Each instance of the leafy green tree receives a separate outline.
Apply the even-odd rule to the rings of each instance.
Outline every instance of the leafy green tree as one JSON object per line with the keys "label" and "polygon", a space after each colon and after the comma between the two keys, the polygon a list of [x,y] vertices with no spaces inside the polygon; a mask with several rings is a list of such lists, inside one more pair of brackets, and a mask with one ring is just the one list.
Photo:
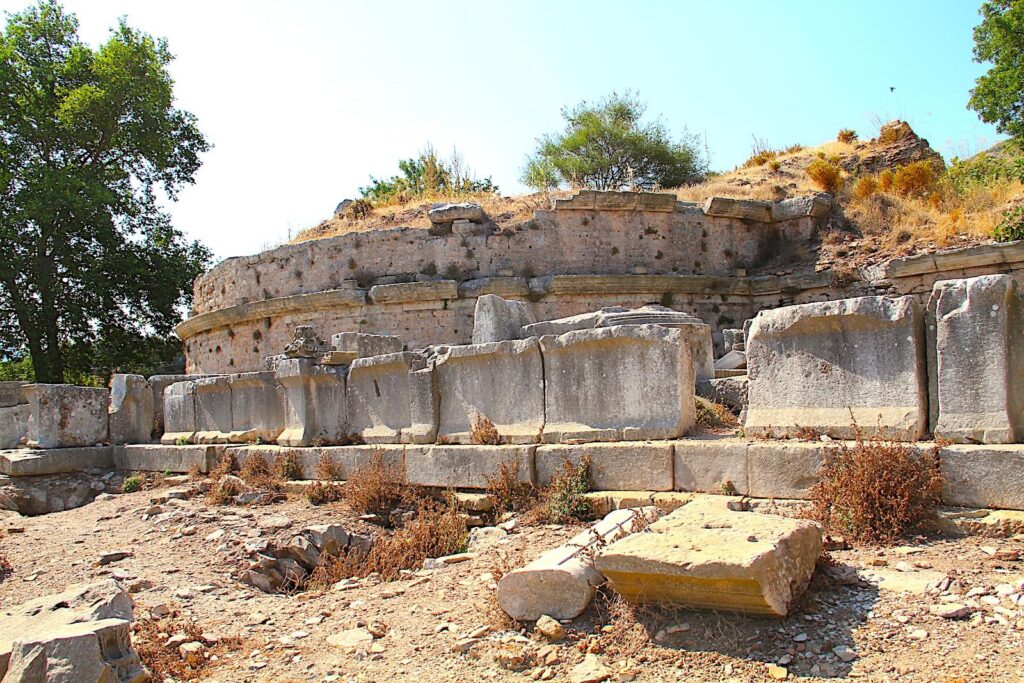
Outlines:
{"label": "leafy green tree", "polygon": [[451,158],[447,160],[441,159],[431,145],[416,157],[398,162],[400,174],[387,179],[378,179],[370,176],[370,185],[359,189],[363,198],[375,204],[386,204],[394,202],[404,202],[426,197],[436,197],[475,193],[497,192],[498,188],[489,177],[479,180],[473,177],[457,150],[453,151]]}
{"label": "leafy green tree", "polygon": [[976,111],[983,122],[996,124],[997,130],[1020,140],[1024,140],[1024,0],[990,0],[982,5],[979,11],[983,20],[974,30],[975,45],[973,51],[975,61],[992,63],[991,69],[977,79],[967,107]]}
{"label": "leafy green tree", "polygon": [[675,142],[661,121],[643,122],[646,106],[636,95],[628,92],[623,95],[613,93],[597,103],[583,101],[573,108],[563,108],[562,113],[567,125],[562,132],[541,137],[535,154],[528,159],[522,178],[524,184],[544,191],[563,185],[601,190],[642,189],[676,187],[699,181],[707,171],[707,164],[701,153],[696,137],[685,133]]}
{"label": "leafy green tree", "polygon": [[204,270],[210,254],[200,243],[186,241],[160,206],[161,195],[173,200],[182,186],[192,183],[208,146],[193,115],[174,106],[173,84],[167,69],[172,57],[165,42],[135,30],[122,20],[106,42],[95,50],[79,41],[77,19],[52,0],[46,0],[9,17],[0,39],[0,360],[30,357],[37,382],[56,382],[90,369],[81,367],[100,358],[108,365],[137,364],[140,353],[156,360],[167,355],[167,340],[191,297],[191,281]]}

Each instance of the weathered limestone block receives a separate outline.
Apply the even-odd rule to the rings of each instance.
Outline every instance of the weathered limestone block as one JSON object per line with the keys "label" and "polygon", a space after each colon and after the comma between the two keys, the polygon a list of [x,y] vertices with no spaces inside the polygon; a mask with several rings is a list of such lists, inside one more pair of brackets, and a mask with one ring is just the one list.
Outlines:
{"label": "weathered limestone block", "polygon": [[975,278],[942,281],[935,284],[929,304],[929,343],[930,399],[932,428],[936,437],[960,442],[989,443],[1012,443],[1024,440],[1024,307],[1016,282],[1008,275],[990,275]]}
{"label": "weathered limestone block", "polygon": [[483,209],[479,204],[471,203],[445,203],[433,206],[428,212],[428,218],[432,224],[443,224],[452,223],[457,220],[467,220],[471,222],[478,223],[483,221],[485,216]]}
{"label": "weathered limestone block", "polygon": [[332,335],[332,350],[326,353],[323,359],[324,364],[337,365],[350,365],[354,359],[402,352],[404,343],[400,337],[391,335],[381,335],[352,332],[344,332]]}
{"label": "weathered limestone block", "polygon": [[164,432],[164,408],[163,403],[166,388],[175,383],[197,379],[204,375],[155,375],[147,378],[153,395],[153,404],[154,420],[152,438],[154,442],[160,441]]}
{"label": "weathered limestone block", "polygon": [[432,368],[425,356],[411,351],[354,359],[348,375],[346,395],[350,434],[358,435],[364,443],[433,443],[437,429],[437,397]]}
{"label": "weathered limestone block", "polygon": [[14,405],[7,407],[0,407],[0,449],[14,448],[18,446],[26,436],[30,410],[28,404]]}
{"label": "weathered limestone block", "polygon": [[12,407],[18,405],[27,405],[27,399],[24,394],[23,389],[28,383],[23,381],[2,381],[0,384],[0,408]]}
{"label": "weathered limestone block", "polygon": [[720,439],[685,439],[674,442],[674,480],[676,490],[736,494],[749,495],[748,462],[748,442]]}
{"label": "weathered limestone block", "polygon": [[27,431],[28,445],[34,448],[55,448],[96,445],[108,439],[107,410],[109,391],[105,389],[58,384],[29,384],[23,388],[30,407]]}
{"label": "weathered limestone block", "polygon": [[201,378],[193,381],[196,424],[196,432],[194,438],[195,443],[228,443],[232,427],[232,405],[229,379],[227,375]]}
{"label": "weathered limestone block", "polygon": [[709,497],[693,501],[651,525],[650,532],[627,537],[598,552],[595,566],[608,580],[611,587],[630,602],[671,604],[686,608],[732,611],[756,615],[784,617],[809,582],[822,548],[821,529],[813,522],[780,516],[728,510],[729,498]]}
{"label": "weathered limestone block", "polygon": [[536,446],[522,445],[481,446],[477,445],[435,445],[431,446],[408,446],[404,452],[404,466],[406,483],[413,485],[446,488],[486,489],[489,480],[497,474],[502,464],[517,463],[519,482],[534,483],[534,461]]}
{"label": "weathered limestone block", "polygon": [[717,403],[723,404],[735,410],[742,411],[746,409],[748,402],[748,385],[749,379],[747,374],[731,377],[714,378],[704,382],[697,382],[697,395]]}
{"label": "weathered limestone block", "polygon": [[1019,444],[995,445],[958,445],[944,446],[940,451],[940,468],[946,479],[943,501],[946,505],[1024,510],[1024,445]]}
{"label": "weathered limestone block", "polygon": [[484,417],[493,422],[502,441],[506,443],[535,443],[544,428],[544,373],[538,340],[532,338],[475,345],[445,347],[435,360],[435,373],[440,397],[438,443],[471,443],[474,421]]}
{"label": "weathered limestone block", "polygon": [[472,344],[481,344],[523,338],[523,326],[536,322],[535,318],[527,305],[520,301],[508,300],[494,294],[485,294],[476,299]]}
{"label": "weathered limestone block", "polygon": [[277,383],[274,373],[266,371],[228,375],[228,381],[231,398],[231,414],[232,426],[228,440],[233,443],[247,443],[259,440],[270,443],[275,442],[284,428],[284,391]]}
{"label": "weathered limestone block", "polygon": [[592,490],[672,491],[673,487],[673,451],[671,443],[629,442],[612,443],[594,443],[578,445],[545,445],[538,448],[536,455],[537,481],[539,485],[546,485],[563,471],[564,462],[577,466],[585,455],[590,459],[590,482]]}
{"label": "weathered limestone block", "polygon": [[[133,619],[131,598],[112,578],[89,584],[73,584],[63,592],[34,599],[18,605],[4,608],[0,615],[0,679],[9,680],[4,676],[12,673],[12,650],[21,653],[18,657],[19,667],[27,663],[24,658],[24,652],[18,644],[46,638],[64,627],[75,624],[88,625],[114,620],[126,624]],[[11,680],[28,681],[58,680],[68,682],[94,680],[108,682],[141,680],[135,677],[115,677],[91,679],[85,677],[86,670],[69,671],[67,677],[50,679],[45,676],[24,678],[15,677]]]}
{"label": "weathered limestone block", "polygon": [[727,353],[733,350],[743,351],[745,339],[743,329],[724,329],[722,330],[724,348]]}
{"label": "weathered limestone block", "polygon": [[820,442],[780,441],[757,441],[749,444],[748,457],[749,495],[761,498],[806,499],[810,497],[811,487],[820,480],[820,471],[825,461],[828,445]]}
{"label": "weathered limestone block", "polygon": [[653,507],[615,510],[587,530],[577,535],[561,546],[546,552],[529,564],[504,575],[498,583],[497,595],[500,607],[515,620],[536,620],[545,614],[556,619],[573,619],[584,611],[595,595],[597,586],[604,582],[602,575],[594,566],[594,549],[622,538],[661,514]]}
{"label": "weathered limestone block", "polygon": [[677,330],[652,325],[636,326],[630,325],[571,332],[558,336],[544,336],[540,341],[544,364],[545,441],[551,443],[575,439],[591,441],[664,439],[680,437],[695,424],[694,372],[689,350]]}
{"label": "weathered limestone block", "polygon": [[277,382],[285,389],[285,427],[277,439],[277,443],[284,446],[328,445],[347,442],[348,438],[345,393],[345,381],[344,368],[316,365],[310,359],[288,359],[279,364],[276,371]]}
{"label": "weathered limestone block", "polygon": [[73,681],[80,683],[140,683],[151,680],[131,642],[131,626],[129,621],[121,619],[108,619],[99,621],[62,625],[49,632],[26,633],[14,641],[3,681],[10,683],[23,683]]}
{"label": "weathered limestone block", "polygon": [[129,374],[114,374],[110,381],[110,404],[108,408],[109,434],[111,444],[140,443],[148,443],[152,435],[154,420],[154,402],[152,390],[144,376]]}
{"label": "weathered limestone block", "polygon": [[770,202],[719,197],[709,197],[703,206],[705,215],[729,218],[734,218],[764,223],[772,223],[772,206]]}
{"label": "weathered limestone block", "polygon": [[109,446],[90,446],[47,449],[22,449],[0,452],[0,473],[15,477],[50,475],[83,471],[91,468],[108,469],[113,466],[113,448]]}
{"label": "weathered limestone block", "polygon": [[164,415],[163,420],[161,443],[167,445],[172,445],[183,442],[188,443],[194,441],[196,429],[195,381],[183,381],[170,384],[165,388],[162,402]]}
{"label": "weathered limestone block", "polygon": [[747,365],[747,360],[745,352],[741,351],[731,350],[721,358],[714,362],[714,370],[733,370],[746,369]]}
{"label": "weathered limestone block", "polygon": [[134,445],[130,444],[115,450],[113,460],[115,469],[130,471],[144,471],[182,473],[188,473],[194,469],[202,473],[209,473],[215,466],[226,447],[222,445],[173,445],[151,444]]}
{"label": "weathered limestone block", "polygon": [[386,304],[418,302],[437,302],[456,299],[458,295],[458,283],[453,280],[433,280],[429,281],[376,285],[370,288],[367,295],[373,304]]}
{"label": "weathered limestone block", "polygon": [[923,317],[920,305],[912,296],[896,298],[864,297],[786,307],[760,312],[753,322],[747,337],[748,395],[749,402],[745,425],[747,434],[782,435],[803,427],[837,438],[855,437],[854,421],[868,435],[879,433],[898,440],[917,440],[927,432],[927,385]]}

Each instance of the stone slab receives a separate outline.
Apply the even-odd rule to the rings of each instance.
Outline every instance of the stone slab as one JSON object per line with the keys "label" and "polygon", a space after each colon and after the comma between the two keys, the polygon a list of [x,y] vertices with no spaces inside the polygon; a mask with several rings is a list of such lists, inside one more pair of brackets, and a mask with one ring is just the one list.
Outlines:
{"label": "stone slab", "polygon": [[536,322],[535,318],[528,305],[520,301],[508,300],[493,294],[483,294],[476,299],[472,340],[473,345],[523,338],[523,326]]}
{"label": "stone slab", "polygon": [[232,443],[248,443],[259,441],[270,443],[275,442],[284,429],[284,389],[278,385],[274,373],[269,371],[228,375],[231,405],[231,430],[227,440]]}
{"label": "stone slab", "polygon": [[160,442],[167,445],[192,442],[195,436],[196,428],[195,384],[192,380],[171,383],[166,386],[161,404],[163,413]]}
{"label": "stone slab", "polygon": [[104,388],[82,387],[64,384],[30,384],[23,387],[30,409],[27,431],[27,440],[29,445],[36,448],[64,448],[96,445],[107,441],[108,435],[107,412],[110,391]]}
{"label": "stone slab", "polygon": [[404,463],[403,450],[407,447],[399,445],[363,445],[308,447],[298,448],[268,445],[236,446],[232,451],[241,462],[252,455],[261,456],[271,465],[277,456],[285,454],[293,454],[299,462],[302,479],[309,480],[319,479],[318,466],[322,459],[330,461],[338,473],[338,480],[346,480],[356,471],[372,462],[375,454],[379,453],[384,463],[395,468],[400,473],[404,471]]}
{"label": "stone slab", "polygon": [[694,425],[695,417],[694,394],[694,368],[690,353],[678,330],[652,325],[629,325],[575,331],[557,336],[543,336],[540,341],[544,365],[544,442],[554,443],[578,439],[593,441],[669,439],[681,436]]}
{"label": "stone slab", "polygon": [[595,443],[579,445],[545,445],[538,448],[536,455],[537,483],[542,486],[546,485],[563,470],[563,464],[567,461],[576,466],[585,455],[591,459],[591,489],[598,491],[612,490],[669,491],[673,490],[673,448],[671,443],[635,442],[617,442],[613,443]]}
{"label": "stone slab", "polygon": [[366,443],[426,443],[434,441],[437,431],[437,408],[439,400],[432,365],[423,354],[411,352],[401,352],[356,359],[352,364],[347,379],[346,397],[349,431]]}
{"label": "stone slab", "polygon": [[29,382],[19,381],[0,381],[0,408],[5,408],[20,405],[24,405],[28,403],[27,398],[23,392],[23,388]]}
{"label": "stone slab", "polygon": [[323,362],[336,365],[350,365],[355,359],[402,352],[405,344],[400,337],[392,335],[382,335],[352,332],[343,332],[332,335],[331,342],[332,350],[324,356]]}
{"label": "stone slab", "polygon": [[439,397],[439,412],[438,443],[472,443],[472,426],[479,417],[485,417],[494,423],[502,442],[518,444],[537,442],[544,427],[545,397],[544,373],[538,340],[531,338],[475,345],[445,347],[435,360],[435,372]]}
{"label": "stone slab", "polygon": [[727,508],[728,498],[709,496],[690,503],[652,524],[647,533],[628,536],[599,551],[594,565],[608,580],[610,587],[629,601],[637,604],[658,603],[693,609],[719,610],[775,617],[785,617],[810,580],[821,552],[822,538],[820,527],[810,521],[750,512],[734,512]]}
{"label": "stone slab", "polygon": [[819,473],[825,458],[827,446],[819,442],[785,441],[787,442],[751,442],[747,451],[748,459],[749,495],[762,498],[808,499],[811,487],[819,481]]}
{"label": "stone slab", "polygon": [[948,505],[987,508],[997,508],[1024,510],[1024,444],[1010,445],[948,445],[940,450],[941,469],[948,482],[942,500]]}
{"label": "stone slab", "polygon": [[212,376],[198,379],[192,382],[194,394],[196,429],[194,441],[198,443],[227,443],[233,428],[232,406],[229,376]]}
{"label": "stone slab", "polygon": [[16,477],[47,475],[78,472],[91,468],[112,469],[114,465],[114,448],[109,446],[98,447],[74,447],[36,450],[20,449],[0,451],[0,474]]}
{"label": "stone slab", "polygon": [[0,449],[14,448],[20,445],[26,436],[30,410],[28,404],[23,404],[6,407],[0,407]]}
{"label": "stone slab", "polygon": [[742,494],[746,495],[750,493],[748,470],[748,443],[741,441],[701,439],[699,440],[680,440],[673,442],[674,456],[674,474],[675,488],[680,491]]}
{"label": "stone slab", "polygon": [[772,206],[769,202],[718,197],[711,197],[706,200],[703,208],[706,215],[728,218],[732,218],[763,223],[772,223]]}
{"label": "stone slab", "polygon": [[145,444],[141,445],[126,445],[114,450],[114,468],[121,470],[181,473],[189,473],[194,469],[202,473],[208,473],[214,468],[226,447],[219,445],[186,445],[182,446],[155,444]]}
{"label": "stone slab", "polygon": [[866,436],[877,434],[909,442],[923,437],[929,425],[923,311],[914,297],[865,297],[790,306],[760,312],[752,322],[746,344],[748,375],[748,405],[745,428],[748,435],[785,436],[805,428],[837,438],[855,438],[854,420]]}
{"label": "stone slab", "polygon": [[455,280],[435,280],[431,281],[377,285],[370,288],[368,294],[369,298],[373,304],[385,304],[406,303],[422,301],[449,300],[458,298],[458,286]]}
{"label": "stone slab", "polygon": [[151,439],[154,426],[154,398],[152,389],[144,376],[131,374],[114,374],[110,381],[110,403],[108,409],[109,436],[111,444],[140,443],[148,443]]}
{"label": "stone slab", "polygon": [[537,447],[528,445],[477,446],[473,445],[437,445],[433,446],[409,446],[404,449],[406,483],[420,486],[485,489],[489,480],[495,476],[503,463],[518,462],[519,481],[526,483],[535,483],[534,458]]}
{"label": "stone slab", "polygon": [[278,437],[277,443],[284,446],[303,446],[339,444],[349,442],[345,394],[345,368],[317,365],[309,359],[295,358],[281,361],[275,371],[276,380],[284,389],[284,429]]}

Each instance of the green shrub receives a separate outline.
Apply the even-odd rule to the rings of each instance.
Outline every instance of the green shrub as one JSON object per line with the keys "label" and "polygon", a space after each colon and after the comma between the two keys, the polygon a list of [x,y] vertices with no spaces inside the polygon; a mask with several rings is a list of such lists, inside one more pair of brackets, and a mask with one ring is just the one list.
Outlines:
{"label": "green shrub", "polygon": [[144,482],[143,478],[138,475],[133,475],[124,479],[122,486],[122,493],[132,493],[141,490]]}
{"label": "green shrub", "polygon": [[540,521],[553,524],[563,524],[575,521],[584,521],[593,517],[593,509],[585,494],[590,491],[590,477],[591,461],[589,456],[584,456],[578,465],[574,465],[568,460],[564,461],[561,473],[554,478],[544,493],[542,505],[536,509],[536,514]]}
{"label": "green shrub", "polygon": [[1024,239],[1024,205],[1019,205],[1004,212],[1002,221],[993,231],[993,238],[999,242],[1006,242],[1020,240]]}

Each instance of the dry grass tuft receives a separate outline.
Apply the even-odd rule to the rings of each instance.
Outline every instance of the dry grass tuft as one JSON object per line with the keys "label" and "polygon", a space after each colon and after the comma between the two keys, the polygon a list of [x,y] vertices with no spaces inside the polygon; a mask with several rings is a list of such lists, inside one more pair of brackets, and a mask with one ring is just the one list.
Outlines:
{"label": "dry grass tuft", "polygon": [[[221,637],[214,641],[204,638],[201,628],[196,623],[182,620],[170,621],[139,620],[134,623],[132,640],[143,664],[153,675],[153,680],[197,680],[207,677],[213,669],[230,658],[229,653],[241,651],[244,641],[239,637]],[[191,642],[201,642],[207,647],[199,654],[182,657],[177,647],[166,645],[168,637],[179,633],[185,634]]]}
{"label": "dry grass tuft", "polygon": [[490,419],[483,415],[478,415],[474,420],[471,429],[470,437],[473,444],[482,445],[498,445],[502,442],[500,436],[494,424]]}
{"label": "dry grass tuft", "polygon": [[826,192],[835,194],[842,186],[843,181],[842,176],[842,170],[838,163],[828,159],[819,158],[812,161],[808,164],[805,170],[808,176],[816,187]]}
{"label": "dry grass tuft", "polygon": [[327,453],[322,453],[319,458],[315,470],[316,478],[323,481],[338,481],[342,480],[342,471],[339,465],[333,461]]}
{"label": "dry grass tuft", "polygon": [[280,492],[283,488],[281,479],[277,470],[271,467],[263,456],[258,454],[250,454],[241,465],[239,472],[239,477],[253,488],[273,492]]}
{"label": "dry grass tuft", "polygon": [[917,161],[898,168],[894,171],[892,179],[892,190],[896,193],[903,196],[914,196],[918,197],[926,195],[932,188],[937,178],[937,174],[935,164],[929,161]]}
{"label": "dry grass tuft", "polygon": [[696,427],[706,429],[731,429],[739,426],[738,419],[727,406],[699,397],[695,397],[696,417]]}
{"label": "dry grass tuft", "polygon": [[302,469],[297,454],[293,451],[286,451],[275,456],[274,468],[276,476],[283,480],[298,480],[302,479]]}
{"label": "dry grass tuft", "polygon": [[373,455],[370,462],[353,472],[345,484],[343,490],[344,499],[357,512],[387,517],[390,512],[410,499],[410,489],[403,481],[404,477],[400,467],[386,463],[382,451],[376,450]]}
{"label": "dry grass tuft", "polygon": [[209,474],[210,479],[218,480],[228,474],[238,473],[239,469],[239,464],[234,454],[230,451],[226,450],[220,456],[217,464]]}
{"label": "dry grass tuft", "polygon": [[935,509],[940,503],[945,480],[939,469],[938,445],[928,452],[919,453],[912,445],[875,438],[865,440],[859,435],[854,445],[841,444],[829,450],[820,473],[821,481],[812,488],[810,517],[822,523],[829,533],[841,535],[850,540],[868,544],[888,544],[932,518]]}
{"label": "dry grass tuft", "polygon": [[305,495],[308,501],[314,505],[321,505],[340,501],[344,498],[343,486],[337,483],[320,481],[315,481],[305,490]]}
{"label": "dry grass tuft", "polygon": [[857,133],[853,129],[845,128],[838,131],[837,138],[838,141],[846,144],[850,144],[856,141],[858,137]]}
{"label": "dry grass tuft", "polygon": [[537,491],[532,483],[520,481],[520,464],[518,459],[512,458],[501,463],[496,473],[488,479],[486,490],[489,499],[494,507],[495,516],[499,517],[509,512],[521,512],[530,509],[537,502]]}

